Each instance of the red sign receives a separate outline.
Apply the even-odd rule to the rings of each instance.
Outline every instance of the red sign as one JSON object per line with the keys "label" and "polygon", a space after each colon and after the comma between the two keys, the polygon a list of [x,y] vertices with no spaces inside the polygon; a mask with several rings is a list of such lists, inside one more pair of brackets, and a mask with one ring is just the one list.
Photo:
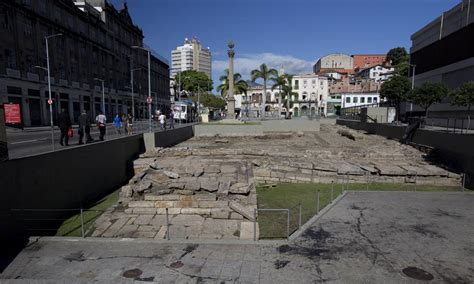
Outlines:
{"label": "red sign", "polygon": [[147,103],[150,104],[152,103],[152,98],[151,97],[147,97]]}
{"label": "red sign", "polygon": [[53,103],[52,99],[48,99],[48,101],[47,101],[49,105],[52,105]]}
{"label": "red sign", "polygon": [[20,106],[19,104],[4,104],[5,118],[5,123],[10,124],[19,124],[21,123],[21,119]]}

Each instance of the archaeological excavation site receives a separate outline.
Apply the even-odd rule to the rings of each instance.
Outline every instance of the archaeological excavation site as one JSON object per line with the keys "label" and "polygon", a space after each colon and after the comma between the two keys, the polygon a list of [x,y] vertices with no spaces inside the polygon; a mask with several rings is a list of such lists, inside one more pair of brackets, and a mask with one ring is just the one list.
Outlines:
{"label": "archaeological excavation site", "polygon": [[259,207],[256,188],[285,183],[310,183],[314,185],[336,183],[386,183],[449,186],[458,186],[461,176],[436,163],[436,156],[428,150],[415,148],[380,136],[370,135],[337,125],[322,125],[320,132],[286,132],[252,136],[228,137],[195,137],[171,148],[160,148],[144,153],[134,163],[135,176],[120,191],[120,201],[95,221],[92,236],[101,237],[172,239],[210,239],[253,240],[254,234],[258,237],[258,215],[254,210]]}

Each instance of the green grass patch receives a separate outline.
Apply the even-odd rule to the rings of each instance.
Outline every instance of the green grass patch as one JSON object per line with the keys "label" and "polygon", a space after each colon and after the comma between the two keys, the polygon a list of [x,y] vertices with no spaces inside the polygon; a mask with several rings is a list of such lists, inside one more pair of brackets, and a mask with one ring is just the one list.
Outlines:
{"label": "green grass patch", "polygon": [[[298,229],[299,225],[299,208],[301,203],[301,224],[303,224],[317,213],[318,193],[319,191],[319,210],[321,210],[331,202],[331,190],[333,187],[333,199],[337,198],[344,190],[351,191],[415,191],[415,184],[409,184],[377,183],[364,184],[360,183],[340,184],[329,184],[299,183],[295,184],[284,183],[272,188],[257,187],[257,191],[258,205],[259,209],[274,208],[289,209],[290,215],[290,234]],[[260,231],[260,238],[287,238],[287,221],[288,223],[287,211],[259,211],[258,215],[258,219]],[[438,186],[430,185],[416,185],[416,191],[460,191],[459,187]]]}
{"label": "green grass patch", "polygon": [[[93,225],[96,219],[107,209],[118,202],[120,189],[108,195],[94,204],[92,207],[83,210],[84,230],[85,232],[89,232],[89,236],[94,230]],[[75,215],[64,221],[60,227],[57,231],[56,236],[78,237],[82,236],[81,225],[81,221],[80,212]]]}

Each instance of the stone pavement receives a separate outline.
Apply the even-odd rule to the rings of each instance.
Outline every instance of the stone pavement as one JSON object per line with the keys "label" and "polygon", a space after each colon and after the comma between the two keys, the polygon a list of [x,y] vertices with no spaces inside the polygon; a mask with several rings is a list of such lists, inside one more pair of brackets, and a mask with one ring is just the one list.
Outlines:
{"label": "stone pavement", "polygon": [[207,242],[183,243],[137,239],[112,239],[104,238],[72,239],[58,238],[33,240],[0,276],[2,283],[30,283],[32,279],[43,283],[58,282],[71,283],[85,282],[130,283],[134,282],[177,283],[396,283],[423,283],[407,276],[403,271],[421,269],[426,272],[413,275],[433,279],[430,283],[474,283],[474,225],[474,193],[378,192],[349,192],[298,239],[289,243],[239,243],[228,241],[215,243]]}

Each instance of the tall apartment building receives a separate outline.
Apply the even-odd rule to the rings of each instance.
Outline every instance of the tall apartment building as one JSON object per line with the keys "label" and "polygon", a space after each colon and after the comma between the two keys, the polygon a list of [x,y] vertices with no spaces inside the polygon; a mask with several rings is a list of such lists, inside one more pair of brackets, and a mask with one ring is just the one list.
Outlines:
{"label": "tall apartment building", "polygon": [[[81,111],[86,110],[94,117],[102,107],[102,84],[93,78],[105,80],[105,108],[108,118],[117,113],[131,113],[132,104],[131,81],[131,69],[142,68],[134,72],[134,99],[135,113],[137,117],[144,117],[148,115],[146,100],[148,93],[148,60],[146,51],[130,48],[134,46],[143,46],[143,31],[134,24],[125,5],[119,11],[106,0],[43,0],[39,1],[23,0],[1,0],[0,5],[0,81],[0,103],[15,103],[20,104],[23,123],[27,126],[49,125],[50,118],[48,100],[47,72],[34,66],[47,67],[45,37],[59,33],[63,35],[49,39],[49,49],[54,120],[61,108],[67,110],[72,121],[76,121]],[[166,60],[151,52],[151,88],[154,108],[166,109],[170,104],[169,81],[169,67]]]}
{"label": "tall apartment building", "polygon": [[190,70],[194,70],[204,72],[210,79],[212,76],[212,65],[211,67],[212,58],[211,53],[209,48],[203,48],[200,43],[196,37],[191,40],[185,39],[184,44],[185,45],[179,46],[171,53],[172,64],[171,77],[174,78],[177,73],[183,71]]}

